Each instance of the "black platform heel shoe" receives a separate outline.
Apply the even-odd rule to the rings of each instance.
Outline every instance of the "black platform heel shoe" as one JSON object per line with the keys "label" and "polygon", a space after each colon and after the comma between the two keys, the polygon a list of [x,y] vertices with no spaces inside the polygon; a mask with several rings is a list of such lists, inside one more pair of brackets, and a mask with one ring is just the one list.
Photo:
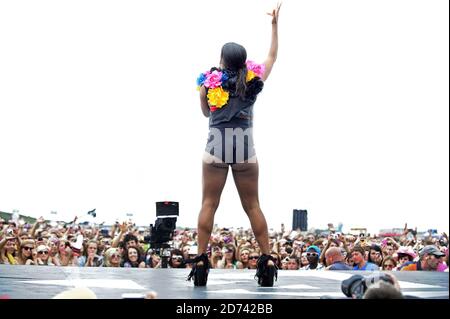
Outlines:
{"label": "black platform heel shoe", "polygon": [[[207,254],[202,254],[197,256],[193,259],[186,261],[186,263],[193,263],[193,266],[191,271],[187,279],[188,281],[192,279],[193,276],[194,278],[194,286],[206,286],[210,265],[209,260]],[[201,263],[200,265],[198,264]]]}
{"label": "black platform heel shoe", "polygon": [[[276,265],[275,260],[272,256],[263,254],[259,258],[257,264],[257,272],[255,276],[255,280],[257,278],[259,285],[263,287],[272,287],[274,283],[274,277],[276,281],[277,279],[278,269]],[[272,261],[273,265],[269,265],[269,261]]]}

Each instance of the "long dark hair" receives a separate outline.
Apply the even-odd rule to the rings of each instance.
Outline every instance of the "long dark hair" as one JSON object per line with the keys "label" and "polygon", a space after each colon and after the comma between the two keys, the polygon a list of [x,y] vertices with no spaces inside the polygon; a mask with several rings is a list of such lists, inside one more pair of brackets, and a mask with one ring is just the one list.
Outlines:
{"label": "long dark hair", "polygon": [[[377,264],[378,266],[382,266],[384,261],[381,247],[375,244],[372,244],[370,247],[369,252],[368,261],[372,263]],[[378,251],[382,259],[379,265],[378,263],[376,261],[372,260],[370,252],[373,250]]]}
{"label": "long dark hair", "polygon": [[[131,267],[139,267],[139,265],[143,260],[144,262],[143,253],[140,247],[136,247],[132,246],[125,249],[124,256],[122,261],[120,265],[122,267],[124,267],[125,263],[129,263]],[[137,252],[137,260],[136,262],[132,262],[129,258],[129,250],[131,249],[135,249]]]}
{"label": "long dark hair", "polygon": [[224,67],[230,74],[235,76],[230,77],[230,81],[233,82],[235,81],[235,94],[241,97],[241,98],[245,98],[245,95],[247,87],[246,81],[247,71],[246,63],[247,55],[246,49],[243,46],[233,42],[230,42],[223,45],[221,52],[221,61]]}

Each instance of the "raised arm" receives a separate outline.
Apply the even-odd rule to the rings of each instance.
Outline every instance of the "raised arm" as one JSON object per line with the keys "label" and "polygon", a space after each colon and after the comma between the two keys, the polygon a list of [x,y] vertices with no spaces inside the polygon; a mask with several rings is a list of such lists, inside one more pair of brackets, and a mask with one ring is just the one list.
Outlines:
{"label": "raised arm", "polygon": [[37,227],[45,221],[43,217],[41,217],[43,216],[39,217],[33,225],[31,230],[30,233],[31,237],[34,238],[35,238],[35,233],[37,229]]}
{"label": "raised arm", "polygon": [[278,48],[278,24],[279,12],[281,7],[281,3],[279,3],[276,8],[270,13],[266,13],[272,17],[272,25],[271,40],[271,44],[268,56],[264,62],[265,66],[265,72],[262,77],[262,81],[266,81],[271,72],[274,64],[277,58]]}
{"label": "raised arm", "polygon": [[15,237],[11,236],[6,236],[1,239],[3,240],[0,240],[0,252],[3,249],[9,239],[10,240],[15,239]]}
{"label": "raised arm", "polygon": [[127,225],[124,221],[119,227],[119,231],[120,230],[117,236],[115,237],[114,238],[111,245],[112,248],[116,248],[118,247],[121,240],[124,234],[126,233],[127,229]]}

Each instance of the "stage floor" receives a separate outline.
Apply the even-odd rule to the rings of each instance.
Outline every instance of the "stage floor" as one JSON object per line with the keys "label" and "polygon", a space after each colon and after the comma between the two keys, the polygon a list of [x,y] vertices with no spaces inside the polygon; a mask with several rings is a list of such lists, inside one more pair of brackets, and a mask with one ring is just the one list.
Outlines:
{"label": "stage floor", "polygon": [[[160,299],[316,299],[325,297],[338,298],[346,298],[341,291],[341,282],[354,274],[370,275],[370,272],[340,271],[278,271],[278,280],[273,287],[258,287],[254,278],[255,270],[233,270],[211,269],[207,287],[194,287],[193,282],[185,281],[190,269],[142,269],[120,268],[89,268],[67,267],[20,266],[0,265],[0,295],[13,299],[49,299],[68,288],[77,287],[88,287],[101,299],[121,299],[126,293],[141,294],[151,291],[155,291]],[[404,295],[435,299],[449,299],[449,273],[419,272],[393,272],[399,281]]]}

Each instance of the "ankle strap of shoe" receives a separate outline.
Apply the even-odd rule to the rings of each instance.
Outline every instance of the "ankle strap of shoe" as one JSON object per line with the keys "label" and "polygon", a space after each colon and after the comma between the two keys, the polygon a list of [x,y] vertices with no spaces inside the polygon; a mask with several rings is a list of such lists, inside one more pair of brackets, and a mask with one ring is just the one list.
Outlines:
{"label": "ankle strap of shoe", "polygon": [[203,253],[203,254],[195,256],[193,259],[189,259],[184,262],[188,263],[197,263],[201,261],[207,263],[209,261],[206,253]]}

